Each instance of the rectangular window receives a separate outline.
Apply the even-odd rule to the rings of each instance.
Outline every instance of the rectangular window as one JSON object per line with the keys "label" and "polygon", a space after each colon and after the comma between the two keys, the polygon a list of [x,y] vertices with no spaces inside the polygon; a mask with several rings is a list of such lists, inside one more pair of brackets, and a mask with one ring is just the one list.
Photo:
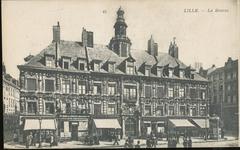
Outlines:
{"label": "rectangular window", "polygon": [[169,113],[170,117],[172,115],[174,115],[174,106],[169,106]]}
{"label": "rectangular window", "polygon": [[69,69],[70,61],[68,60],[63,60],[63,69]]}
{"label": "rectangular window", "polygon": [[134,86],[125,86],[124,89],[124,98],[127,99],[136,99],[136,87]]}
{"label": "rectangular window", "polygon": [[228,91],[232,90],[231,89],[231,86],[229,84],[227,87]]}
{"label": "rectangular window", "polygon": [[114,64],[110,63],[108,65],[108,71],[113,73],[115,69],[114,66]]}
{"label": "rectangular window", "polygon": [[145,96],[146,98],[150,98],[151,96],[151,86],[145,86]]}
{"label": "rectangular window", "polygon": [[62,92],[65,93],[70,93],[70,80],[62,80]]}
{"label": "rectangular window", "polygon": [[94,71],[100,71],[100,63],[95,62],[94,65]]}
{"label": "rectangular window", "polygon": [[196,98],[197,97],[197,93],[195,88],[191,88],[190,91],[190,98]]}
{"label": "rectangular window", "polygon": [[97,95],[101,94],[101,84],[94,84],[93,89],[93,94]]}
{"label": "rectangular window", "polygon": [[147,106],[149,105],[145,106],[145,115],[147,116],[151,116],[151,106]]}
{"label": "rectangular window", "polygon": [[173,70],[170,70],[169,68],[169,76],[170,78],[173,77]]}
{"label": "rectangular window", "polygon": [[157,106],[156,111],[156,115],[159,116],[163,116],[163,106]]}
{"label": "rectangular window", "polygon": [[45,80],[45,91],[49,92],[53,92],[54,90],[54,80],[46,79]]}
{"label": "rectangular window", "polygon": [[45,56],[45,65],[48,67],[54,67],[54,64],[53,57],[51,57]]}
{"label": "rectangular window", "polygon": [[196,116],[197,114],[197,110],[195,106],[191,107],[190,108],[190,116]]}
{"label": "rectangular window", "polygon": [[108,95],[115,95],[115,85],[109,85],[108,88]]}
{"label": "rectangular window", "polygon": [[132,66],[127,66],[127,74],[129,74],[133,75],[134,73],[134,67]]}
{"label": "rectangular window", "polygon": [[69,114],[71,113],[71,103],[66,103],[66,113]]}
{"label": "rectangular window", "polygon": [[183,78],[184,77],[184,73],[185,72],[181,71],[179,73],[180,78]]}
{"label": "rectangular window", "polygon": [[204,90],[201,90],[200,97],[200,98],[204,100],[206,97],[206,95],[204,94],[206,94]]}
{"label": "rectangular window", "polygon": [[101,104],[94,104],[94,114],[97,115],[101,114]]}
{"label": "rectangular window", "polygon": [[185,96],[184,92],[184,88],[180,88],[179,91],[179,97],[181,97],[181,98]]}
{"label": "rectangular window", "polygon": [[146,69],[145,71],[145,75],[148,76],[150,76],[150,69]]}
{"label": "rectangular window", "polygon": [[160,98],[164,97],[165,93],[164,92],[164,87],[157,87],[157,97]]}
{"label": "rectangular window", "polygon": [[32,113],[36,114],[37,110],[37,103],[35,102],[28,102],[28,113]]}
{"label": "rectangular window", "polygon": [[46,114],[54,114],[54,103],[45,103],[45,110]]}
{"label": "rectangular window", "polygon": [[108,104],[108,106],[107,110],[108,108],[107,113],[110,115],[114,115],[115,113],[115,104]]}
{"label": "rectangular window", "polygon": [[168,97],[173,97],[173,88],[168,88]]}
{"label": "rectangular window", "polygon": [[37,89],[36,83],[36,79],[27,79],[27,90],[34,91]]}
{"label": "rectangular window", "polygon": [[180,106],[180,115],[185,115],[185,106]]}
{"label": "rectangular window", "polygon": [[81,94],[85,94],[86,92],[86,86],[84,81],[79,81],[78,88],[78,93]]}
{"label": "rectangular window", "polygon": [[200,116],[205,116],[206,114],[206,107],[204,106],[200,106]]}
{"label": "rectangular window", "polygon": [[85,69],[85,63],[80,62],[79,65],[79,70],[80,70],[84,71]]}

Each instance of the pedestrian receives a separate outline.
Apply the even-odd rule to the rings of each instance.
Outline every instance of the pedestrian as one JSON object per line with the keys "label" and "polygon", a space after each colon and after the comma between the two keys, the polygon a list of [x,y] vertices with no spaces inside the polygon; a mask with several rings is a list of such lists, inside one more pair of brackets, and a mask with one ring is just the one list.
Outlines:
{"label": "pedestrian", "polygon": [[28,134],[26,137],[26,147],[28,150],[30,143],[29,137],[30,138]]}
{"label": "pedestrian", "polygon": [[37,138],[37,133],[34,133],[32,143],[33,141],[33,146],[36,146]]}
{"label": "pedestrian", "polygon": [[222,127],[221,132],[221,137],[223,140],[224,136],[224,129]]}
{"label": "pedestrian", "polygon": [[172,147],[175,148],[177,147],[177,139],[175,137],[172,141]]}
{"label": "pedestrian", "polygon": [[129,143],[127,138],[124,145],[124,148],[129,148]]}
{"label": "pedestrian", "polygon": [[152,147],[156,148],[157,143],[157,139],[156,136],[153,136],[152,143]]}
{"label": "pedestrian", "polygon": [[140,148],[140,141],[138,139],[137,144],[136,146],[135,144],[135,148]]}
{"label": "pedestrian", "polygon": [[187,138],[185,137],[183,137],[183,147],[186,148],[187,148],[188,143],[187,142]]}
{"label": "pedestrian", "polygon": [[188,146],[190,149],[192,146],[192,141],[190,136],[189,135]]}
{"label": "pedestrian", "polygon": [[18,139],[17,135],[16,130],[13,135],[14,142],[17,142],[18,140]]}
{"label": "pedestrian", "polygon": [[117,144],[118,146],[119,144],[118,140],[119,142],[119,140],[117,135],[115,134],[114,138],[114,142],[113,145]]}
{"label": "pedestrian", "polygon": [[29,139],[29,145],[32,146],[33,144],[33,137],[32,132],[30,132]]}
{"label": "pedestrian", "polygon": [[147,148],[151,148],[151,144],[152,146],[150,139],[151,138],[147,138],[146,143]]}
{"label": "pedestrian", "polygon": [[54,139],[52,132],[50,135],[50,147],[54,146],[53,145]]}

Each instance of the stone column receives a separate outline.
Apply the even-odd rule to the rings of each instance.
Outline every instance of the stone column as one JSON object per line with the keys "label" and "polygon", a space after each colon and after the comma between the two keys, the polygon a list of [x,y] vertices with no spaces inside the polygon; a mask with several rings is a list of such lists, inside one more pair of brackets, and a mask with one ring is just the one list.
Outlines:
{"label": "stone column", "polygon": [[126,138],[125,129],[125,117],[123,117],[122,120],[122,137],[123,139]]}

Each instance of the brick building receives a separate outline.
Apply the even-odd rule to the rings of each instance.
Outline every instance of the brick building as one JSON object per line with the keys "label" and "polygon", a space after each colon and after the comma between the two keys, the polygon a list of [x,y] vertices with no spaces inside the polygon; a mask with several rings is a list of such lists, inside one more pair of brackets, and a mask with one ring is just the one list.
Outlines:
{"label": "brick building", "polygon": [[[18,66],[20,72],[21,94],[20,109],[21,107],[21,128],[23,131],[32,130],[38,130],[30,125],[34,123],[38,126],[38,121],[42,120],[41,122],[45,129],[51,129],[56,131],[61,139],[69,139],[76,140],[86,133],[90,134],[94,134],[98,133],[103,139],[113,132],[119,131],[121,137],[132,136],[145,136],[151,132],[168,132],[169,122],[176,126],[174,123],[185,122],[192,124],[188,121],[208,119],[208,81],[199,75],[189,66],[187,66],[178,59],[178,47],[174,39],[170,44],[169,49],[169,53],[163,53],[158,51],[158,46],[152,36],[147,43],[148,47],[147,50],[137,50],[131,48],[131,40],[127,36],[127,25],[124,18],[124,11],[119,8],[115,25],[115,35],[110,41],[108,45],[104,45],[94,44],[93,32],[88,31],[83,28],[82,33],[82,41],[68,41],[60,39],[60,25],[53,26],[53,41],[37,55],[27,57],[25,64]],[[47,126],[45,122],[49,122]]]}

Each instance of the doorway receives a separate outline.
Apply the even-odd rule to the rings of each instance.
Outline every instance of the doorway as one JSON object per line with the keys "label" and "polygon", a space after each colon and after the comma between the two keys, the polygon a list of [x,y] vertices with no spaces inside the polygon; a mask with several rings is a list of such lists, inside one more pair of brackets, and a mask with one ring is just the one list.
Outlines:
{"label": "doorway", "polygon": [[71,137],[73,141],[77,141],[78,139],[78,125],[74,124],[72,124],[72,130]]}

